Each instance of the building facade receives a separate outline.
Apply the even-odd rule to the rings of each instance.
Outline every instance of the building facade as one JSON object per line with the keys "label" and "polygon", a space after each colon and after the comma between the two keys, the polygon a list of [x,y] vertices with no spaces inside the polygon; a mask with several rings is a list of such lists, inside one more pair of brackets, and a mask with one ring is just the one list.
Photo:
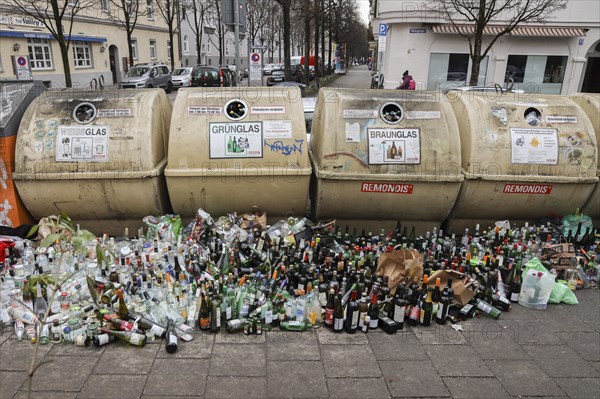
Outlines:
{"label": "building facade", "polygon": [[[581,91],[590,92],[600,92],[600,3],[596,0],[569,0],[566,9],[556,12],[544,23],[523,23],[512,32],[499,38],[481,64],[478,85],[491,85],[498,84],[505,87],[514,81],[514,87],[528,91],[549,94],[570,94]],[[449,21],[441,19],[418,3],[411,1],[373,0],[371,12],[373,34],[378,44],[380,25],[387,24],[385,47],[376,46],[377,69],[384,77],[384,88],[391,89],[398,87],[404,71],[408,70],[416,81],[419,89],[436,90],[464,84],[469,80],[471,69],[468,42],[458,31],[470,32],[471,26],[457,22],[458,27],[454,27]],[[486,26],[483,41],[484,49],[502,25],[502,20]]]}
{"label": "building facade", "polygon": [[[74,17],[69,57],[73,87],[89,87],[90,81],[103,79],[105,85],[117,84],[128,69],[129,52],[126,32],[109,19],[108,15],[121,12],[107,0],[99,0],[95,6],[84,9]],[[28,55],[33,79],[45,81],[48,87],[57,88],[66,86],[59,44],[40,21],[13,11],[6,3],[0,0],[0,79],[13,79],[17,78],[15,64],[19,56]],[[170,45],[167,26],[152,0],[144,1],[145,15],[139,16],[132,38],[133,58],[134,63],[153,62],[161,62],[170,65],[169,49]],[[177,34],[172,38],[175,45],[174,54],[177,59],[179,52]],[[70,19],[65,18],[63,23],[68,24]],[[175,66],[180,65],[180,60],[176,59]],[[65,32],[70,28],[66,25]]]}

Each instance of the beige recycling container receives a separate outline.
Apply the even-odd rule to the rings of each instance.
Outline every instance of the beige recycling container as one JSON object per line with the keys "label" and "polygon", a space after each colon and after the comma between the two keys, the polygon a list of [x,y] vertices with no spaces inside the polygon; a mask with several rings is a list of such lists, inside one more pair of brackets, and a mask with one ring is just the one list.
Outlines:
{"label": "beige recycling container", "polygon": [[[590,119],[596,135],[597,152],[599,152],[600,142],[600,94],[584,93],[579,93],[571,96],[571,98],[580,106]],[[600,182],[596,184],[596,185],[592,193],[582,209],[583,213],[592,217],[596,225],[600,223]],[[597,165],[597,176],[600,177],[600,160]]]}
{"label": "beige recycling container", "polygon": [[75,222],[97,234],[122,234],[126,226],[132,230],[142,225],[142,218],[147,215],[158,215],[170,212],[170,208],[164,175],[171,108],[169,100],[162,89],[144,89],[144,90],[92,91],[63,90],[46,92],[30,105],[21,121],[16,147],[16,167],[14,179],[21,198],[34,217],[39,218],[64,212]]}
{"label": "beige recycling container", "polygon": [[214,218],[234,212],[246,212],[257,206],[267,212],[270,221],[289,215],[302,216],[306,213],[311,170],[308,154],[306,131],[300,91],[296,88],[284,87],[262,88],[251,87],[247,88],[224,88],[210,89],[198,88],[180,89],[174,104],[170,130],[168,164],[165,173],[168,188],[174,211],[184,218],[191,218],[201,208],[210,213]]}
{"label": "beige recycling container", "polygon": [[380,228],[391,229],[399,219],[404,224],[413,225],[421,232],[440,225],[454,205],[463,178],[460,171],[460,139],[457,122],[451,106],[438,93],[389,90],[320,89],[311,132],[311,155],[316,178],[311,195],[316,219],[336,218],[339,224],[378,232]]}
{"label": "beige recycling container", "polygon": [[492,225],[495,221],[507,219],[517,223],[573,213],[586,202],[597,181],[597,150],[595,134],[589,118],[574,101],[565,96],[540,95],[516,93],[491,93],[451,92],[448,97],[458,117],[462,146],[462,166],[465,179],[455,206],[448,220],[448,229],[457,233],[480,222],[484,226]]}

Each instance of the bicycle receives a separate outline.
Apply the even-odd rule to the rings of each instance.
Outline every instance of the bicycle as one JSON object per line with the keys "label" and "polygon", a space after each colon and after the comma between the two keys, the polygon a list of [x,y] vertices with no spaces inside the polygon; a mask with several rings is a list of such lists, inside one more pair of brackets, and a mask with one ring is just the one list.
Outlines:
{"label": "bicycle", "polygon": [[90,88],[97,91],[99,86],[100,90],[103,90],[104,86],[104,76],[102,75],[100,75],[98,79],[96,78],[92,78],[90,82]]}

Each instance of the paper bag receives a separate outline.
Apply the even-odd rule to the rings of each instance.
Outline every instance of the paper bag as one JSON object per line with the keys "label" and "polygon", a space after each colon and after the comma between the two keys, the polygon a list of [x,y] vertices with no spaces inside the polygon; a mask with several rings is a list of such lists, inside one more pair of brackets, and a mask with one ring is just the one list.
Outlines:
{"label": "paper bag", "polygon": [[466,305],[476,294],[478,283],[467,275],[453,270],[436,270],[429,278],[427,286],[431,288],[435,287],[436,278],[440,278],[441,283],[439,287],[443,288],[447,283],[449,279],[452,279],[452,288],[454,292],[453,300],[460,305]]}
{"label": "paper bag", "polygon": [[379,260],[376,274],[382,276],[388,276],[389,280],[388,285],[393,295],[397,286],[402,282],[410,282],[416,277],[419,281],[422,277],[423,271],[423,257],[420,253],[413,249],[407,249],[399,248],[392,251],[381,254]]}
{"label": "paper bag", "polygon": [[267,214],[255,205],[253,208],[251,213],[245,213],[241,215],[242,221],[240,227],[247,230],[250,226],[251,221],[253,226],[260,229],[267,225]]}
{"label": "paper bag", "polygon": [[563,270],[577,267],[578,262],[573,244],[569,243],[561,243],[554,245],[547,245],[543,248],[542,259],[545,260],[550,261],[552,269]]}

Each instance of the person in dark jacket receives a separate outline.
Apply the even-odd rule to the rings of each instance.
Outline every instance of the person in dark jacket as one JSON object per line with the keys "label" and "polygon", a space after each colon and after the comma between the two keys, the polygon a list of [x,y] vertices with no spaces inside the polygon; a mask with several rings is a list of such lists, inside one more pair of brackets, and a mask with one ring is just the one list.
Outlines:
{"label": "person in dark jacket", "polygon": [[405,90],[414,90],[414,87],[411,88],[411,81],[414,81],[408,70],[406,70],[403,74],[403,79],[401,84],[398,88],[398,89]]}

